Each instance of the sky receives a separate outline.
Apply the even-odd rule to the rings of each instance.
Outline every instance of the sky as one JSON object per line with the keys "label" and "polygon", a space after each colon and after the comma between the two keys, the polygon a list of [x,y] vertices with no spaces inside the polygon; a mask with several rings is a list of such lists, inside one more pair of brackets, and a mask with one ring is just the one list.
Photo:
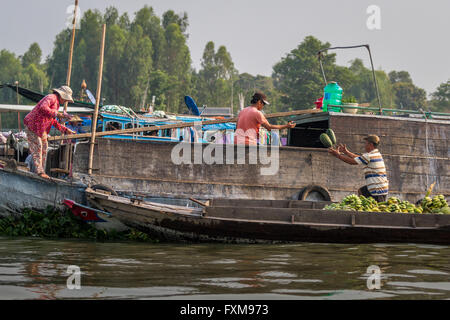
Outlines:
{"label": "sky", "polygon": [[[188,44],[190,48],[193,66],[199,70],[204,47],[208,41],[212,41],[218,46],[225,45],[231,55],[236,67],[241,73],[245,72],[270,76],[274,65],[300,44],[306,36],[311,35],[334,46],[370,44],[376,69],[382,68],[386,72],[404,70],[409,72],[415,84],[431,93],[442,83],[450,79],[449,39],[450,25],[450,0],[243,0],[79,0],[82,13],[89,9],[98,9],[103,12],[108,6],[115,6],[121,14],[126,11],[131,16],[145,5],[152,6],[159,16],[170,9],[178,13],[187,12],[190,24]],[[45,56],[52,52],[55,36],[66,26],[68,6],[73,5],[74,0],[21,0],[9,1],[3,0],[0,9],[0,49],[7,49],[19,55],[23,54],[33,42],[38,42]],[[354,58],[362,58],[369,67],[368,55],[366,49],[337,50],[337,64],[346,65]],[[370,5],[376,5],[380,10],[380,29],[369,30],[366,20],[371,20],[372,13],[366,13]]]}

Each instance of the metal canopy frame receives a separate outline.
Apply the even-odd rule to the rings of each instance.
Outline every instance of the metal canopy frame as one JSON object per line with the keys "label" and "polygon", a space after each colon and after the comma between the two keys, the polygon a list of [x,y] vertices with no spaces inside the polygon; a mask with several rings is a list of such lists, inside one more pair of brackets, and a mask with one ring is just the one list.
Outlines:
{"label": "metal canopy frame", "polygon": [[371,64],[373,79],[375,86],[376,93],[379,106],[379,111],[381,115],[382,113],[382,109],[380,96],[374,68],[373,60],[371,52],[370,47],[367,43],[363,45],[350,46],[336,47],[332,47],[320,50],[318,53],[318,57],[323,77],[326,85],[328,84],[323,67],[322,60],[323,56],[323,52],[330,50],[343,49],[349,49],[365,47],[368,51],[371,63]]}

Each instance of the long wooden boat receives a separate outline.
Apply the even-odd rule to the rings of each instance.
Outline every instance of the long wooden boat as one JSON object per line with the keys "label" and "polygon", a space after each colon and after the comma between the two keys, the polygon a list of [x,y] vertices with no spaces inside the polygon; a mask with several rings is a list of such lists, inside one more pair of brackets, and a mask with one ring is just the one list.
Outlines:
{"label": "long wooden boat", "polygon": [[92,224],[98,229],[109,231],[113,230],[119,232],[124,231],[130,229],[122,223],[116,219],[112,217],[110,213],[90,207],[86,205],[81,204],[69,199],[64,199],[63,204],[69,209],[72,214],[76,217],[87,223]]}
{"label": "long wooden boat", "polygon": [[277,200],[245,200],[213,199],[202,208],[156,203],[112,195],[87,188],[86,192],[88,199],[101,209],[111,213],[113,218],[128,226],[149,234],[151,237],[168,241],[216,242],[235,243],[296,242],[349,243],[413,243],[450,244],[450,215],[432,215],[329,211],[321,210],[327,202],[320,202]]}
{"label": "long wooden boat", "polygon": [[72,199],[80,203],[86,203],[86,199],[84,191],[87,186],[80,182],[70,182],[58,179],[44,179],[19,167],[11,168],[2,164],[3,168],[0,167],[0,215],[6,216],[13,214],[20,214],[23,209],[27,208],[41,210],[45,210],[48,206],[60,209],[64,209],[63,202],[64,199]]}
{"label": "long wooden boat", "polygon": [[[362,166],[350,166],[329,155],[318,137],[329,128],[333,129],[339,142],[345,144],[354,152],[364,152],[363,136],[376,133],[381,139],[380,151],[385,159],[390,186],[390,195],[413,202],[422,198],[429,185],[436,181],[434,193],[450,196],[450,121],[446,119],[428,119],[410,116],[386,116],[329,112],[320,112],[294,118],[297,126],[289,132],[289,146],[277,148],[279,169],[274,175],[262,175],[261,170],[271,166],[260,162],[254,164],[250,163],[248,155],[252,147],[234,146],[230,165],[227,153],[227,145],[222,145],[223,154],[216,157],[224,164],[196,162],[194,154],[197,147],[203,155],[212,144],[191,144],[186,156],[191,162],[178,164],[172,161],[171,154],[178,143],[136,141],[116,139],[96,139],[92,180],[96,183],[113,186],[116,191],[127,193],[135,192],[164,197],[197,197],[209,199],[217,198],[274,200],[297,199],[305,200],[315,192],[317,199],[339,201],[365,184]],[[87,173],[89,153],[89,144],[79,144],[74,155],[73,172],[79,177],[85,177]],[[237,155],[243,148],[246,155],[245,164],[237,163]],[[257,147],[257,152],[262,151],[271,157],[273,149],[269,146]]]}

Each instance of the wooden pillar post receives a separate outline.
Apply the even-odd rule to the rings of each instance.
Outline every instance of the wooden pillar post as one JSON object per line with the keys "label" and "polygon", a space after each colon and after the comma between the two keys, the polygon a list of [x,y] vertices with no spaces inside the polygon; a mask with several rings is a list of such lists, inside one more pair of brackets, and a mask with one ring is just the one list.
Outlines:
{"label": "wooden pillar post", "polygon": [[[80,0],[75,0],[75,5],[73,23],[72,34],[70,46],[68,62],[68,68],[66,80],[66,85],[70,87],[71,80],[72,62],[75,35],[76,31],[76,22],[78,6],[78,1]],[[64,111],[67,112],[68,102],[66,101],[64,105]]]}
{"label": "wooden pillar post", "polygon": [[100,58],[98,78],[96,97],[96,103],[93,117],[92,122],[92,127],[89,157],[88,172],[89,175],[92,175],[93,158],[93,154],[94,150],[96,129],[98,114],[101,95],[102,77],[103,69],[104,51],[106,31],[106,25],[104,23],[102,33],[102,41],[101,45]]}

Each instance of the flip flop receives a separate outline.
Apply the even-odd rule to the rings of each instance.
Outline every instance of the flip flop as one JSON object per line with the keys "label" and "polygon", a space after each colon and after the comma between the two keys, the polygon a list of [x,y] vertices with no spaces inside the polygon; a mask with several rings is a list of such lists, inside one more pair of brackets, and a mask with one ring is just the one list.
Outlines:
{"label": "flip flop", "polygon": [[46,179],[50,179],[50,178],[47,174],[43,173],[37,175],[40,176],[42,178]]}

